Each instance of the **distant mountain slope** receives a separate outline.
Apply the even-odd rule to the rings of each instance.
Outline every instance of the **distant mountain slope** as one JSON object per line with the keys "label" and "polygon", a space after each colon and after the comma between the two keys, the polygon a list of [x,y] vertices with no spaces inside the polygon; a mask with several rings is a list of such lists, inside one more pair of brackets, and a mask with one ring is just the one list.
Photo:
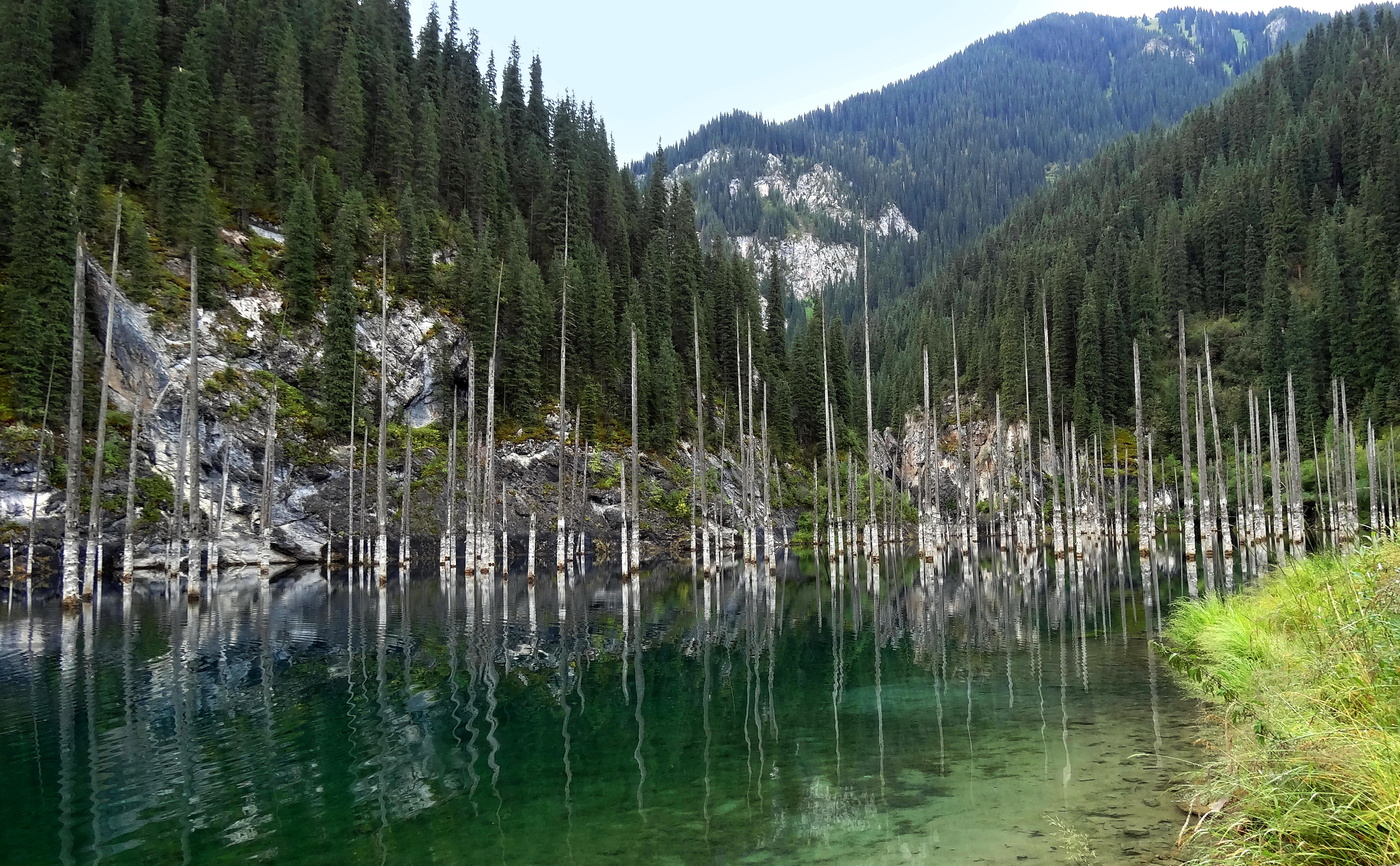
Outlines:
{"label": "distant mountain slope", "polygon": [[[842,216],[850,211],[877,220],[896,211],[909,227],[877,238],[871,283],[876,296],[914,284],[928,262],[939,260],[1005,217],[1019,199],[1117,137],[1158,124],[1168,125],[1212,98],[1282,45],[1298,39],[1323,16],[1289,7],[1267,13],[1237,14],[1177,8],[1147,19],[1054,14],[980,41],[922,73],[784,123],[769,123],[740,111],[717,118],[665,152],[665,163],[693,182],[703,234],[745,238],[744,247],[789,238],[783,247],[799,288],[852,277],[861,222]],[[804,183],[822,196],[801,193]]]}
{"label": "distant mountain slope", "polygon": [[1133,340],[1140,342],[1145,402],[1162,451],[1174,450],[1178,413],[1178,310],[1186,315],[1188,371],[1204,363],[1204,334],[1208,334],[1216,390],[1209,400],[1227,441],[1232,427],[1249,430],[1248,389],[1282,413],[1290,375],[1303,437],[1320,436],[1341,401],[1333,383],[1344,386],[1353,418],[1372,419],[1382,428],[1400,421],[1400,59],[1400,21],[1389,7],[1379,7],[1337,16],[1217,101],[1190,114],[1176,128],[1127,137],[1025,201],[1006,221],[948,261],[917,293],[872,317],[875,381],[881,390],[877,418],[893,418],[922,399],[922,345],[929,345],[939,385],[951,386],[951,325],[956,312],[962,384],[1018,414],[1028,389],[1038,425],[1045,422],[1047,356],[1056,419],[1074,423],[1082,436],[1134,418]]}

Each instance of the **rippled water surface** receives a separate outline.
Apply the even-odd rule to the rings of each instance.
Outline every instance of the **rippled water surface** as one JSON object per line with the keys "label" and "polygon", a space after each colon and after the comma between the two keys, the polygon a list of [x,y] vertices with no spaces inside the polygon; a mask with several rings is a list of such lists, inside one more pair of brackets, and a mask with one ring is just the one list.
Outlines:
{"label": "rippled water surface", "polygon": [[776,577],[740,565],[706,581],[685,567],[655,571],[627,584],[605,569],[527,584],[517,577],[440,579],[434,570],[378,584],[360,575],[305,573],[260,586],[255,576],[225,575],[195,603],[159,584],[139,584],[128,598],[110,586],[96,604],[66,617],[54,603],[0,610],[0,807],[7,820],[3,860],[20,863],[497,863],[1063,863],[1075,844],[1091,846],[1102,863],[1134,863],[1170,848],[1182,817],[1162,791],[1193,753],[1187,724],[1195,714],[1147,650],[1166,589],[1145,593],[1139,565],[1107,554],[1080,564],[992,558],[931,564],[898,559],[875,566],[784,560]]}

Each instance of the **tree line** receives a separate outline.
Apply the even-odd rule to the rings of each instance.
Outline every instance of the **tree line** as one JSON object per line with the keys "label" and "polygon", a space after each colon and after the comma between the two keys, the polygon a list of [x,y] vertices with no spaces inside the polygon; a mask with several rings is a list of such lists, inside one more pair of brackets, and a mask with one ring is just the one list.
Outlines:
{"label": "tree line", "polygon": [[[603,118],[572,94],[547,99],[540,58],[482,56],[476,31],[464,30],[454,3],[443,22],[435,6],[414,36],[406,0],[234,0],[219,4],[146,0],[4,0],[0,7],[0,216],[0,418],[39,421],[46,399],[60,406],[67,395],[73,244],[80,231],[94,246],[113,240],[117,191],[123,192],[121,287],[133,299],[178,310],[188,305],[189,273],[161,265],[197,252],[201,304],[213,308],[260,282],[281,291],[283,335],[320,334],[323,351],[305,370],[280,372],[305,398],[317,431],[347,431],[352,408],[364,419],[376,410],[353,391],[376,367],[355,344],[357,317],[378,311],[378,291],[416,299],[466,328],[484,375],[489,346],[500,346],[500,412],[507,423],[537,422],[557,402],[561,312],[570,356],[564,399],[598,437],[620,428],[630,411],[630,334],[637,332],[641,433],[648,446],[665,449],[695,427],[694,388],[702,389],[711,408],[726,406],[750,360],[770,385],[776,441],[791,446],[811,424],[800,379],[819,366],[801,340],[789,353],[781,275],[765,290],[778,300],[765,315],[752,265],[723,246],[699,240],[692,192],[654,172],[641,184],[619,164]],[[839,326],[832,334],[833,364],[845,374],[851,361]],[[285,243],[271,250],[248,230],[280,229]],[[466,382],[467,370],[457,368],[445,380]]]}

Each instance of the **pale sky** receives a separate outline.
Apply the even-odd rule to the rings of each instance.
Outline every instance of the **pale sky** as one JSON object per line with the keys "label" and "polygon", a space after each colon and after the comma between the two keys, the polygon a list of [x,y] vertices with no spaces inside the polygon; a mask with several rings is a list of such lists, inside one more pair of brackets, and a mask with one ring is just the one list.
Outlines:
{"label": "pale sky", "polygon": [[[494,51],[501,66],[512,39],[518,40],[525,64],[534,53],[541,57],[547,98],[570,92],[581,101],[593,103],[615,140],[620,161],[640,158],[660,141],[670,146],[716,115],[738,109],[779,121],[922,71],[979,39],[1054,12],[1091,12],[1121,16],[1153,14],[1182,0],[1014,0],[1000,3],[939,0],[891,0],[869,3],[703,0],[688,4],[632,0],[597,3],[536,0],[478,5],[458,0],[462,31],[478,29],[483,53]],[[1278,5],[1248,0],[1217,0],[1200,6],[1225,11],[1268,11]],[[1298,6],[1332,13],[1356,4],[1303,0]],[[417,29],[432,0],[410,0]],[[448,0],[439,0],[440,17],[446,26]]]}

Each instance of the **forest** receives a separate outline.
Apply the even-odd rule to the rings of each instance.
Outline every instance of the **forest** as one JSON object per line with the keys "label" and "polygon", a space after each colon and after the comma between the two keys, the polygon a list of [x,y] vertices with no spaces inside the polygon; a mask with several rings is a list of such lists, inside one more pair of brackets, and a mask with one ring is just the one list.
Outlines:
{"label": "forest", "polygon": [[[565,403],[582,414],[594,439],[627,424],[630,331],[638,332],[641,434],[647,446],[664,450],[694,426],[695,352],[700,351],[700,386],[716,406],[737,387],[741,355],[759,367],[779,406],[788,400],[784,323],[764,321],[752,265],[720,246],[700,246],[690,190],[665,184],[656,172],[641,186],[618,164],[604,120],[574,95],[547,100],[540,58],[481,56],[476,33],[463,25],[454,3],[443,22],[434,8],[415,36],[405,0],[286,0],[270,6],[245,0],[218,4],[145,0],[7,0],[0,10],[0,172],[0,422],[54,420],[67,395],[73,244],[80,233],[94,251],[111,245],[119,191],[124,201],[119,280],[125,294],[171,320],[188,306],[189,275],[177,262],[197,249],[201,305],[215,311],[235,294],[271,285],[285,301],[276,327],[284,339],[321,338],[320,360],[283,379],[309,406],[309,432],[332,440],[347,434],[353,405],[361,419],[374,416],[373,402],[352,391],[376,366],[355,341],[356,318],[377,311],[382,273],[391,299],[414,298],[467,329],[484,376],[489,346],[499,344],[502,422],[533,427],[558,400],[560,322],[574,362],[566,372]],[[774,436],[782,443],[794,442],[790,412],[775,411]],[[87,365],[85,400],[96,401],[97,364]],[[256,231],[274,229],[286,238],[282,250],[262,242]],[[442,388],[467,381],[469,370],[448,370]]]}
{"label": "forest", "polygon": [[1358,415],[1388,426],[1400,419],[1395,367],[1397,267],[1400,250],[1400,111],[1400,63],[1392,48],[1400,34],[1393,11],[1383,7],[1337,16],[1214,103],[1189,114],[1178,127],[1126,137],[1032,197],[1000,225],[936,272],[905,302],[886,308],[872,324],[876,377],[883,387],[879,420],[889,422],[917,402],[922,372],[918,348],[928,342],[945,383],[951,369],[949,338],[954,319],[969,351],[962,361],[966,387],[989,397],[1000,392],[1004,406],[1026,406],[1025,363],[1031,364],[1029,400],[1039,424],[1045,422],[1044,363],[1039,360],[1042,328],[1047,328],[1055,416],[1087,435],[1132,418],[1131,342],[1141,343],[1149,420],[1169,432],[1177,415],[1177,313],[1186,312],[1188,353],[1199,360],[1207,333],[1222,396],[1222,424],[1243,423],[1247,389],[1281,396],[1290,369],[1297,383],[1300,429],[1318,434],[1334,411],[1331,381],[1343,382]]}

